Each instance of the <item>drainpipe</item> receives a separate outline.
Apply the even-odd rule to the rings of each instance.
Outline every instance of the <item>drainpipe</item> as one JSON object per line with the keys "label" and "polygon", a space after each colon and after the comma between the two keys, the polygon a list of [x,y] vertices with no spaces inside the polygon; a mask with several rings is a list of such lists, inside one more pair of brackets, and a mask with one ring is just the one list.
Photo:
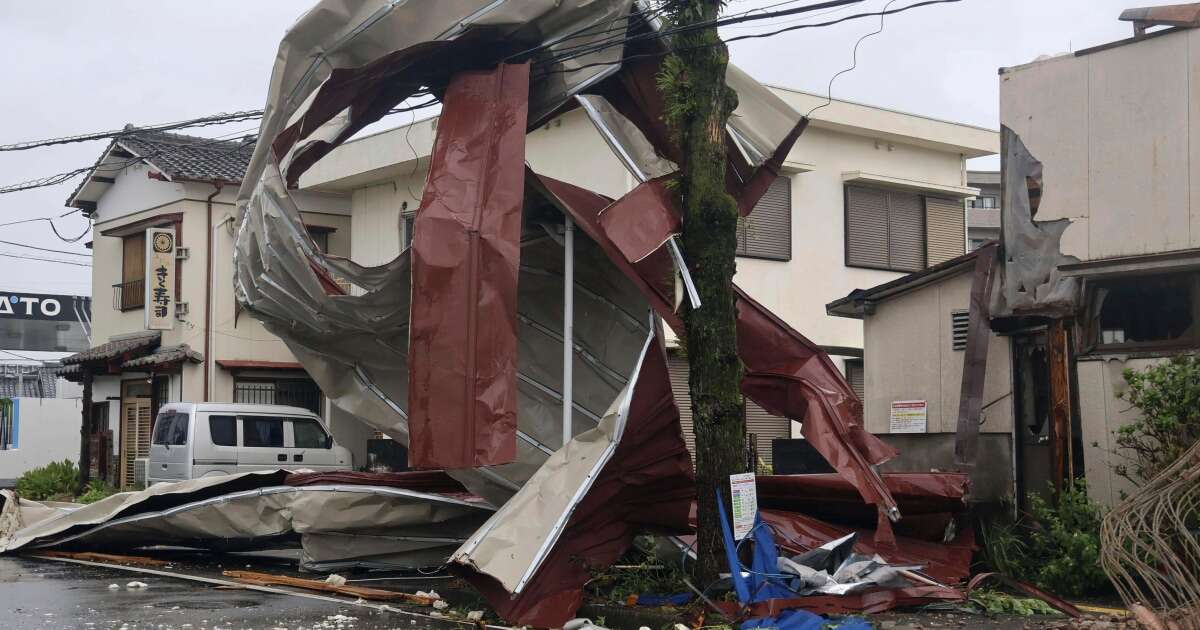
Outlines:
{"label": "drainpipe", "polygon": [[212,338],[212,298],[213,268],[214,264],[213,255],[213,199],[222,191],[223,183],[219,180],[212,180],[215,191],[206,198],[206,266],[204,364],[203,389],[203,402],[210,402],[210,374],[213,361],[211,356]]}

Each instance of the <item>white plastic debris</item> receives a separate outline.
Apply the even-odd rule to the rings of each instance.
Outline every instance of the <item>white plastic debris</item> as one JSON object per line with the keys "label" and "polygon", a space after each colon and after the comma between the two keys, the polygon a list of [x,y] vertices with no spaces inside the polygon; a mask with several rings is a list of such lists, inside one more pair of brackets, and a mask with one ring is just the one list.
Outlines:
{"label": "white plastic debris", "polygon": [[108,589],[111,590],[116,590],[120,589],[120,585],[115,583],[113,583],[108,585]]}
{"label": "white plastic debris", "polygon": [[469,611],[466,618],[470,621],[478,621],[482,620],[484,612],[480,610],[476,610],[472,611]]}
{"label": "white plastic debris", "polygon": [[333,586],[338,587],[344,586],[347,582],[346,578],[340,575],[336,574],[331,574],[325,579],[325,583]]}
{"label": "white plastic debris", "polygon": [[443,610],[449,607],[449,604],[443,600],[439,599],[434,601],[432,605],[435,610]]}
{"label": "white plastic debris", "polygon": [[426,597],[432,599],[441,599],[440,595],[436,591],[432,591],[427,592],[418,590],[416,593],[416,596],[421,597]]}
{"label": "white plastic debris", "polygon": [[132,581],[126,584],[126,589],[135,590],[146,589],[149,585],[146,583],[138,581]]}

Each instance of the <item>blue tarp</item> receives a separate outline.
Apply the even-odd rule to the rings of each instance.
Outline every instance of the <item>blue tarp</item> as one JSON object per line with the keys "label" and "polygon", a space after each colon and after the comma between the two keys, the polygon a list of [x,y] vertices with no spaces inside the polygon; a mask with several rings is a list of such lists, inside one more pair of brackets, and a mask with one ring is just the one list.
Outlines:
{"label": "blue tarp", "polygon": [[[786,587],[787,577],[778,574],[777,561],[779,555],[770,530],[756,514],[755,525],[750,535],[754,544],[751,566],[748,571],[744,570],[738,556],[738,546],[734,541],[723,500],[718,490],[717,499],[727,561],[738,600],[744,605],[772,599],[795,597],[795,593]],[[781,630],[871,630],[872,624],[860,618],[850,618],[835,622],[816,614],[801,610],[786,610],[776,617],[747,620],[741,624],[742,630],[754,628],[777,628]]]}

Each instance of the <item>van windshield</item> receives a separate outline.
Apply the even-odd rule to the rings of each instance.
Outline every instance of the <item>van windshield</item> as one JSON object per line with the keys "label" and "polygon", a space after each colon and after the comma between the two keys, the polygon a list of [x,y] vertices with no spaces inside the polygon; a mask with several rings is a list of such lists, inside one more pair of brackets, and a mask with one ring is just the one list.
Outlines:
{"label": "van windshield", "polygon": [[151,443],[158,445],[183,445],[187,443],[188,423],[188,415],[184,413],[164,412],[157,417]]}

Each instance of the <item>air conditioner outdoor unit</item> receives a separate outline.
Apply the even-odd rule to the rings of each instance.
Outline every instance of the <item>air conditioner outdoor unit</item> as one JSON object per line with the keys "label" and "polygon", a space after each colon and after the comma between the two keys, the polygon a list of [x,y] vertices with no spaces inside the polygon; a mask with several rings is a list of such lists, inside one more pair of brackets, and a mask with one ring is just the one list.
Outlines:
{"label": "air conditioner outdoor unit", "polygon": [[149,458],[136,458],[133,465],[134,487],[147,488],[147,483],[149,467]]}

